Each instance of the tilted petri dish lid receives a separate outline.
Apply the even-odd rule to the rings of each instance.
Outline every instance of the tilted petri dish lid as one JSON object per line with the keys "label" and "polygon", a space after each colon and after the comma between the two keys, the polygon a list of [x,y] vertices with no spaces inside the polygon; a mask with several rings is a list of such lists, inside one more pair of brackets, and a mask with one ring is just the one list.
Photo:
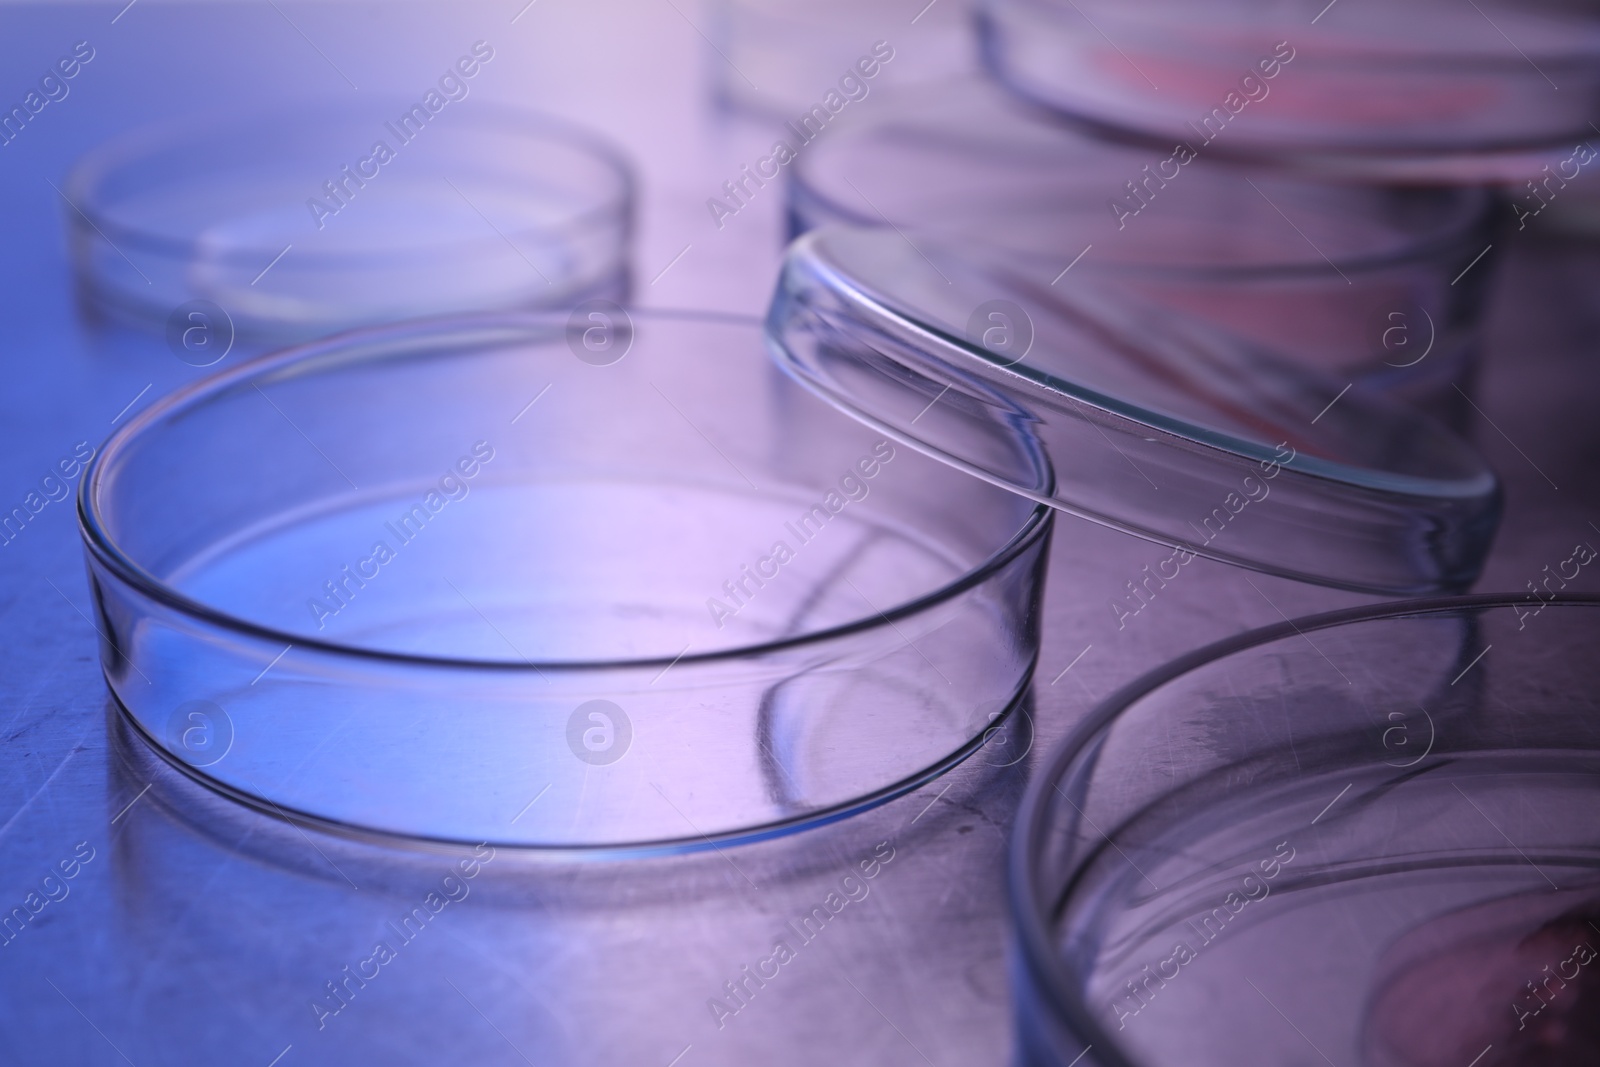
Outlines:
{"label": "tilted petri dish lid", "polygon": [[1048,283],[1070,264],[1073,277],[1091,273],[1272,348],[1286,360],[1325,368],[1461,421],[1471,411],[1462,394],[1477,358],[1484,289],[1493,277],[1498,203],[1486,188],[1327,181],[1307,174],[1173,155],[1095,138],[989,81],[970,78],[885,95],[872,108],[846,114],[792,164],[787,192],[791,235],[832,223],[897,229],[908,237],[1004,250],[1009,262]]}
{"label": "tilted petri dish lid", "polygon": [[959,251],[885,230],[822,228],[791,245],[767,323],[775,357],[812,389],[868,425],[979,477],[1078,516],[1190,553],[1286,577],[1365,592],[1396,594],[1466,587],[1477,577],[1498,520],[1501,490],[1483,458],[1448,430],[1404,406],[1278,360],[1271,353],[1200,322],[1148,304],[1099,280],[1058,277],[1056,286],[1022,276],[970,246]]}
{"label": "tilted petri dish lid", "polygon": [[987,65],[1013,90],[1105,133],[1168,150],[1181,141],[1203,154],[1270,159],[1330,172],[1395,179],[1471,183],[1532,177],[1592,136],[1600,74],[1600,10],[1588,0],[1410,0],[1386,4],[1349,4],[1316,0],[1162,0],[1133,4],[1104,0],[986,0],[979,6],[982,47]]}

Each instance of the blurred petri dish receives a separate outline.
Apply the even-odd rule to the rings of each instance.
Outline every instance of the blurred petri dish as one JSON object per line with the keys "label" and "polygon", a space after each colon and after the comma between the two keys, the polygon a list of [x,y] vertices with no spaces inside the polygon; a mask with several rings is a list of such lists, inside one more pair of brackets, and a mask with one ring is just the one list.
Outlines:
{"label": "blurred petri dish", "polygon": [[129,719],[179,767],[238,799],[335,829],[424,840],[565,849],[678,850],[770,835],[843,815],[915,787],[972,752],[1023,695],[1038,655],[1036,610],[1052,513],[891,442],[818,401],[773,366],[754,320],[588,308],[566,316],[472,316],[355,333],[251,362],[159,402],[112,437],[87,475],[80,511],[102,631],[104,675]]}
{"label": "blurred petri dish", "polygon": [[985,81],[966,79],[900,92],[841,126],[794,161],[789,189],[791,233],[832,223],[892,227],[911,238],[999,250],[1038,280],[1041,293],[1070,274],[1096,274],[1147,299],[1215,323],[1292,359],[1403,397],[1456,425],[1471,411],[1461,389],[1471,390],[1487,286],[1493,275],[1494,200],[1482,188],[1406,187],[1330,182],[1268,170],[1239,167],[1095,139]]}
{"label": "blurred petri dish", "polygon": [[[987,257],[968,245],[955,250],[887,229],[823,228],[791,245],[767,323],[781,361],[801,381],[862,422],[975,475],[1072,514],[1175,548],[1174,569],[1198,555],[1320,585],[1391,595],[1464,589],[1477,577],[1499,518],[1499,483],[1481,455],[1443,426],[1383,396],[1285,361],[1273,352],[1086,275],[1053,286],[1002,252]],[[1023,439],[1042,462],[1019,463],[1016,438]]]}
{"label": "blurred petri dish", "polygon": [[719,104],[754,116],[801,121],[820,106],[822,126],[838,113],[850,111],[884,86],[925,82],[975,70],[979,64],[971,30],[972,0],[943,0],[917,13],[895,0],[717,0],[711,7],[710,38],[717,42],[708,59]]}
{"label": "blurred petri dish", "polygon": [[[1025,801],[1012,842],[1011,887],[1024,1062],[1041,1065],[1271,1064],[1325,1062],[1390,1067],[1577,1065],[1600,1057],[1595,973],[1600,914],[1600,707],[1600,597],[1541,595],[1455,598],[1355,609],[1278,625],[1211,646],[1146,675],[1107,700],[1048,761]],[[1572,559],[1595,558],[1586,543]]]}
{"label": "blurred petri dish", "polygon": [[304,340],[360,325],[483,310],[537,310],[573,306],[589,298],[625,299],[634,196],[632,175],[621,153],[597,134],[557,119],[466,97],[431,112],[422,104],[388,101],[316,106],[142,128],[105,144],[80,160],[66,182],[72,255],[88,311],[161,330],[186,305],[202,300],[221,310],[241,337],[270,343]]}
{"label": "blurred petri dish", "polygon": [[1378,5],[1262,0],[1192,3],[1170,0],[1130,5],[1102,0],[985,0],[980,17],[986,62],[1015,91],[1108,134],[1168,148],[1181,141],[1208,155],[1261,159],[1327,173],[1441,182],[1474,183],[1538,175],[1550,149],[1589,140],[1600,113],[1600,17],[1589,3],[1424,0]]}

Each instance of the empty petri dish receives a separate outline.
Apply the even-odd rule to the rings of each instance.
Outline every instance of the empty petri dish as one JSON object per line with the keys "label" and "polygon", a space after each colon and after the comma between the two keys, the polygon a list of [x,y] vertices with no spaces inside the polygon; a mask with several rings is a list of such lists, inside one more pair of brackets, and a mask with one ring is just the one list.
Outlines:
{"label": "empty petri dish", "polygon": [[[1011,883],[1022,1040],[1029,1063],[1100,1065],[1339,1063],[1391,1067],[1577,1065],[1600,1057],[1595,974],[1600,917],[1600,823],[1593,817],[1600,787],[1600,659],[1600,597],[1556,595],[1549,578],[1538,594],[1441,599],[1351,610],[1278,625],[1211,646],[1146,675],[1107,700],[1048,761],[1024,802],[1013,840]],[[1582,543],[1556,570],[1574,574],[1596,551]]]}
{"label": "empty petri dish", "polygon": [[795,234],[829,223],[892,227],[912,239],[1000,250],[1047,295],[1069,275],[1096,274],[1147,299],[1216,323],[1294,360],[1394,393],[1456,424],[1469,409],[1460,388],[1471,389],[1487,285],[1493,274],[1494,199],[1484,189],[1339,183],[1242,166],[1095,139],[980,79],[964,79],[902,92],[840,126],[795,161],[789,186],[790,226]]}
{"label": "empty petri dish", "polygon": [[384,101],[310,107],[139,129],[94,150],[78,162],[66,184],[72,256],[88,311],[161,329],[185,306],[201,300],[224,313],[240,337],[272,343],[308,339],[355,326],[477,310],[532,310],[569,307],[588,299],[625,298],[634,183],[620,151],[589,131],[553,118],[464,97],[452,102],[432,92],[440,107]]}
{"label": "empty petri dish", "polygon": [[813,136],[842,112],[848,113],[885,86],[930,81],[977,68],[977,58],[971,32],[972,0],[949,0],[926,7],[919,16],[895,0],[718,0],[710,6],[710,42],[715,41],[708,59],[719,104],[759,116],[809,124]]}
{"label": "empty petri dish", "polygon": [[1105,0],[984,0],[980,18],[986,62],[1015,91],[1107,133],[1167,148],[1179,141],[1204,154],[1272,160],[1350,175],[1468,183],[1537,175],[1551,148],[1589,140],[1600,113],[1600,18],[1588,2],[1492,0],[1466,4],[1435,0],[1373,5],[1329,3],[1325,0],[1223,0],[1196,4],[1175,0],[1128,4]]}
{"label": "empty petri dish", "polygon": [[576,849],[684,849],[771,834],[832,818],[909,790],[971,752],[1024,693],[1037,656],[1037,607],[1051,512],[898,445],[823,404],[776,370],[755,321],[589,307],[567,316],[470,316],[354,333],[245,364],[156,404],[112,437],[85,478],[80,513],[103,632],[103,671],[126,715],[173,763],[238,799],[337,829],[425,840]]}
{"label": "empty petri dish", "polygon": [[1174,548],[1168,580],[1196,554],[1301,581],[1374,593],[1397,594],[1463,589],[1477,577],[1498,521],[1500,490],[1483,457],[1447,429],[1403,404],[1283,360],[1274,352],[1086,275],[1054,287],[1003,253],[986,256],[968,245],[954,250],[887,229],[822,228],[791,245],[767,323],[780,357],[793,374],[831,402],[887,435],[1041,503]]}

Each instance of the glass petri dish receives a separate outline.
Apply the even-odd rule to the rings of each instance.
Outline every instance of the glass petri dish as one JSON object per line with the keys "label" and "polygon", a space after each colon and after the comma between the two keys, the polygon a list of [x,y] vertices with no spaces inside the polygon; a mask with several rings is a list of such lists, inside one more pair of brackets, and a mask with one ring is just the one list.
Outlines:
{"label": "glass petri dish", "polygon": [[[1187,1063],[1273,1064],[1325,1062],[1392,1067],[1593,1063],[1599,1054],[1593,924],[1600,923],[1600,824],[1593,816],[1600,787],[1600,659],[1600,596],[1479,596],[1360,608],[1277,625],[1202,649],[1143,677],[1107,700],[1048,761],[1026,799],[1014,834],[1010,873],[1022,1037],[1029,1063],[1123,1067]],[[1581,544],[1568,566],[1595,556]]]}
{"label": "glass petri dish", "polygon": [[239,337],[271,343],[304,340],[360,325],[480,310],[540,310],[626,296],[634,193],[631,172],[621,153],[598,135],[563,121],[466,97],[434,111],[412,101],[327,105],[140,128],[89,153],[77,163],[66,184],[72,258],[89,313],[161,329],[187,305],[205,301],[228,318]]}
{"label": "glass petri dish", "polygon": [[971,32],[972,0],[943,0],[918,14],[893,0],[718,0],[710,6],[710,39],[716,43],[708,57],[718,103],[754,116],[802,122],[810,117],[814,129],[890,85],[926,82],[977,69],[977,55]]}
{"label": "glass petri dish", "polygon": [[[791,245],[767,322],[781,361],[806,385],[865,424],[979,477],[1073,514],[1175,548],[1174,567],[1197,555],[1322,585],[1390,595],[1464,589],[1477,577],[1498,521],[1500,489],[1484,458],[1443,426],[1383,396],[1282,360],[1276,353],[1085,275],[1053,288],[1002,253],[989,257],[969,246],[954,250],[886,229],[823,228]],[[1035,454],[1044,461],[1020,463],[1017,456]]]}
{"label": "glass petri dish", "polygon": [[899,93],[840,127],[794,161],[789,188],[790,229],[795,235],[823,225],[888,226],[911,238],[1001,251],[1049,294],[1066,275],[1095,274],[1156,303],[1202,318],[1295,360],[1398,395],[1456,424],[1471,410],[1458,386],[1471,390],[1487,286],[1493,274],[1494,200],[1485,189],[1341,183],[1216,163],[1203,157],[1179,163],[1172,153],[1098,140],[985,81],[966,79]]}
{"label": "glass petri dish", "polygon": [[103,673],[127,717],[176,765],[242,801],[339,830],[421,840],[565,849],[687,849],[778,833],[844,815],[913,788],[972,752],[1024,694],[1037,656],[1037,607],[1051,512],[890,442],[810,396],[775,369],[752,319],[612,311],[455,318],[354,333],[248,363],[158,402],[111,438],[87,474],[79,509],[103,638]]}
{"label": "glass petri dish", "polygon": [[1333,173],[1402,180],[1472,183],[1535,176],[1549,159],[1548,150],[1588,140],[1600,115],[1600,18],[1588,2],[1491,0],[1470,4],[1426,0],[1380,5],[1329,4],[1326,0],[1120,3],[1108,0],[984,0],[979,18],[986,62],[1011,89],[1105,133],[1170,150],[1175,141],[1219,157],[1263,159]]}

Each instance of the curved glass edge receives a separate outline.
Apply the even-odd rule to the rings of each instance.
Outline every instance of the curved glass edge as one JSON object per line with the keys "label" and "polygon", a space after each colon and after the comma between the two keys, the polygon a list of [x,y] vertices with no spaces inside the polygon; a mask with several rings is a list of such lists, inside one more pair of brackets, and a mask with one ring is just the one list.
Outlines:
{"label": "curved glass edge", "polygon": [[[1410,164],[1397,158],[1385,157],[1383,175],[1373,175],[1369,165],[1340,153],[1329,156],[1238,158],[1207,148],[1222,161],[1222,169],[1238,169],[1244,177],[1256,172],[1296,178],[1317,186],[1364,182],[1393,173],[1397,181],[1426,187],[1453,196],[1452,214],[1426,231],[1411,235],[1393,249],[1295,261],[1216,265],[1162,264],[1115,261],[1095,268],[1108,275],[1166,280],[1200,278],[1218,281],[1276,281],[1288,276],[1320,277],[1333,272],[1345,276],[1379,272],[1422,261],[1471,245],[1466,256],[1476,255],[1497,219],[1499,204],[1491,189],[1466,185],[1432,186],[1426,158],[1414,174],[1399,171]],[[886,224],[885,217],[847,203],[827,187],[820,172],[827,167],[828,152],[838,153],[841,141],[819,154],[801,156],[786,187],[785,234],[789,242],[814,229],[832,225],[875,228]],[[1016,111],[1063,135],[1103,144],[1109,150],[1123,149],[1172,151],[1168,139],[1061,113],[1018,91],[1008,101]],[[933,92],[963,89],[996,93],[992,86],[975,80],[970,83],[949,81],[914,93],[900,90],[880,109],[850,129],[864,139],[877,122],[892,130],[897,122],[927,122],[930,136],[941,134],[949,118],[933,106],[944,103]],[[914,219],[888,221],[915,234]],[[1538,154],[1533,170],[1549,160],[1547,150]],[[1522,171],[1508,171],[1506,181]]]}
{"label": "curved glass edge", "polygon": [[[879,290],[835,263],[826,247],[835,231],[825,228],[790,250],[796,264],[794,294],[814,311],[826,306],[856,320],[863,329],[895,336],[931,349],[917,355],[922,362],[954,368],[970,366],[983,391],[1009,405],[1017,414],[1032,414],[1014,401],[1033,385],[1045,396],[1058,396],[1097,408],[1108,414],[1258,462],[1272,460],[1276,453],[1264,443],[1164,412],[1075,381],[1007,359],[954,332],[952,325]],[[1406,496],[1444,500],[1477,497],[1490,491],[1496,480],[1481,457],[1472,452],[1474,471],[1462,477],[1429,477],[1355,465],[1314,455],[1296,457],[1295,468],[1334,482]],[[1231,343],[1243,353],[1254,347],[1219,330],[1169,312],[1162,340],[1199,351],[1206,344]],[[1248,352],[1256,369],[1269,370],[1295,384],[1311,383],[1314,373]],[[1371,397],[1353,397],[1346,410],[1366,403],[1369,418],[1394,418],[1398,413],[1394,407],[1377,408]],[[1130,296],[1124,299],[1133,315],[1159,310]],[[1452,434],[1444,433],[1461,459],[1471,450]],[[1062,300],[1075,311],[1088,306],[1088,300]],[[789,273],[780,280],[780,293],[788,293]],[[1090,296],[1111,297],[1109,289]],[[834,300],[817,299],[822,293]]]}
{"label": "curved glass edge", "polygon": [[[187,140],[205,140],[209,131],[283,124],[293,130],[304,129],[307,113],[329,122],[329,105],[319,100],[314,108],[282,104],[242,114],[216,110],[178,119],[161,120],[129,130],[89,150],[75,161],[62,185],[90,224],[105,234],[159,251],[183,253],[194,245],[191,241],[175,242],[122,223],[99,207],[98,189],[119,168],[159,153],[178,150]],[[610,171],[617,184],[611,195],[568,220],[565,224],[579,226],[620,213],[630,221],[638,185],[633,166],[625,152],[607,137],[582,125],[545,112],[485,100],[474,106],[470,123],[532,138],[555,138],[588,153]],[[379,97],[378,102],[357,112],[349,104],[333,107],[330,121],[364,121],[388,105],[399,108],[410,103],[399,97]],[[270,256],[279,250],[262,247]]]}
{"label": "curved glass edge", "polygon": [[[162,328],[177,304],[216,295],[199,290],[189,273],[204,244],[200,234],[176,238],[129,222],[103,204],[101,192],[125,168],[141,166],[164,155],[207,158],[206,142],[228,130],[281,128],[287,137],[304,131],[307,113],[329,128],[367,124],[373,115],[404,112],[410,103],[384,97],[358,111],[350,105],[303,107],[278,105],[242,115],[214,110],[195,117],[163,120],[134,128],[90,149],[73,163],[62,185],[74,209],[66,213],[69,253],[84,314],[94,322],[148,330]],[[590,202],[538,231],[568,244],[577,265],[570,276],[479,300],[443,300],[407,315],[379,305],[341,309],[308,305],[293,313],[263,308],[222,308],[230,332],[246,350],[258,351],[425,314],[456,315],[565,309],[595,298],[626,304],[634,292],[630,250],[636,226],[637,180],[632,162],[620,146],[598,131],[549,113],[491,101],[479,101],[460,120],[459,136],[500,135],[547,146],[555,144],[587,157],[597,179],[584,192]],[[264,246],[230,252],[231,258],[255,257],[264,265],[283,255],[283,248]],[[469,248],[458,239],[439,246],[422,259],[433,263],[437,254],[460,254]],[[321,269],[337,268],[341,254],[326,254],[309,260]],[[486,229],[488,243],[498,248],[502,240]]]}
{"label": "curved glass edge", "polygon": [[[1463,596],[1435,597],[1342,609],[1261,627],[1208,644],[1141,675],[1100,702],[1079,725],[1050,752],[1030,783],[1012,829],[1006,872],[1012,963],[1017,991],[1017,1026],[1024,1051],[1042,1053],[1069,1045],[1082,1050],[1081,1060],[1096,1067],[1147,1067],[1121,1052],[1112,1036],[1076,1001],[1068,971],[1054,950],[1033,865],[1050,827],[1046,816],[1053,797],[1062,794],[1061,782],[1097,751],[1122,713],[1141,699],[1182,676],[1224,658],[1285,639],[1345,625],[1423,616],[1475,613],[1524,605],[1524,594],[1492,593]],[[1600,608],[1600,594],[1556,594],[1544,601],[1545,605]]]}
{"label": "curved glass edge", "polygon": [[166,749],[116,694],[107,677],[107,687],[122,718],[156,756],[173,770],[212,793],[265,816],[352,841],[426,852],[451,852],[486,845],[515,854],[544,856],[560,859],[607,861],[690,854],[773,840],[835,823],[885,804],[933,782],[977,753],[1028,702],[1039,655],[1036,645],[1031,663],[1023,674],[1011,699],[985,728],[947,756],[912,775],[851,800],[786,819],[735,830],[649,841],[582,845],[532,843],[524,841],[461,839],[415,835],[338,821],[293,808],[285,808],[265,796],[234,787],[181,760]]}
{"label": "curved glass edge", "polygon": [[[473,660],[381,651],[319,640],[256,624],[195,601],[156,577],[122,552],[99,513],[98,494],[107,469],[137,435],[218,395],[247,386],[252,380],[312,373],[313,367],[392,359],[438,358],[441,350],[458,351],[463,347],[553,342],[566,326],[566,315],[505,313],[424,319],[385,327],[358,329],[254,359],[224,373],[201,380],[161,398],[116,430],[101,446],[85,468],[76,496],[77,521],[87,556],[136,593],[188,617],[247,637],[291,644],[312,651],[365,660],[469,670],[525,672],[647,668],[735,659],[823,642],[901,620],[976,587],[1051,534],[1051,511],[1042,500],[1017,531],[987,558],[957,578],[918,597],[848,623],[778,641],[690,655],[584,661]],[[632,315],[645,321],[708,323],[757,329],[758,319],[727,313],[636,309]]]}
{"label": "curved glass edge", "polygon": [[[1470,476],[1443,481],[1366,469],[1291,451],[1289,458],[1265,445],[1170,417],[1052,376],[1007,364],[937,325],[924,322],[834,266],[822,245],[834,230],[823,228],[798,239],[787,253],[765,326],[774,356],[801,384],[861,422],[950,465],[1043,504],[1164,546],[1260,572],[1360,592],[1407,596],[1466,590],[1480,573],[1499,521],[1502,497],[1499,481],[1479,456],[1442,427],[1433,427],[1479,466]],[[1245,477],[1270,468],[1289,507],[1238,551],[1194,543],[1159,503],[1139,503],[1090,482],[1068,480],[1060,464],[1042,474],[999,465],[992,458],[1007,451],[983,444],[996,434],[1019,436],[1045,463],[1084,442],[1042,438],[1080,422],[1136,468],[1134,456],[1179,479],[1190,498],[1220,500]],[[946,420],[945,413],[962,404],[976,417]],[[919,401],[901,413],[891,403],[912,395]],[[915,428],[948,393],[953,395],[922,428]]]}
{"label": "curved glass edge", "polygon": [[[1268,166],[1347,181],[1377,181],[1410,184],[1463,184],[1514,183],[1539,176],[1545,166],[1557,160],[1551,154],[1576,142],[1586,142],[1593,132],[1589,125],[1574,125],[1569,130],[1538,137],[1505,136],[1489,144],[1470,143],[1423,146],[1348,141],[1263,143],[1240,140],[1206,149],[1217,158],[1237,163]],[[1049,77],[1031,72],[1013,58],[1009,35],[1020,31],[1005,22],[1006,0],[978,0],[973,13],[980,66],[1016,96],[1101,139],[1142,148],[1171,150],[1172,131],[1138,128],[1081,111],[1052,89]],[[1035,13],[1048,5],[1032,3]],[[1044,17],[1056,17],[1055,11],[1046,11]],[[1523,61],[1506,61],[1513,68]]]}
{"label": "curved glass edge", "polygon": [[[462,336],[487,344],[514,344],[530,337],[560,340],[566,316],[492,316],[408,324],[351,335],[260,359],[179,392],[134,417],[133,426],[146,428],[183,415],[210,397],[270,376],[280,379],[324,371],[329,366],[436,357],[442,346],[454,353]],[[693,663],[814,650],[821,642],[847,640],[860,629],[897,630],[893,619],[934,607],[957,595],[982,595],[997,576],[1026,594],[1009,616],[1027,637],[995,689],[1000,714],[1009,715],[1026,695],[1038,660],[1037,599],[1042,589],[1053,511],[1040,507],[1029,510],[989,557],[927,596],[858,622],[784,641],[675,659],[681,669]],[[625,831],[590,841],[499,840],[491,833],[489,843],[539,854],[606,857],[686,852],[769,839],[841,819],[917,788],[965,760],[994,732],[992,720],[944,740],[926,763],[919,761],[870,783],[867,789],[785,809],[694,836],[643,836],[631,841]],[[116,620],[126,613],[106,606],[119,598],[133,604],[135,617],[166,610],[191,627],[196,640],[216,640],[221,625],[261,646],[266,631],[176,602],[163,584],[98,551],[97,536],[105,536],[91,488],[79,495],[94,603],[102,625],[101,662],[110,689],[131,725],[170,763],[177,754],[154,738],[152,721],[127,687],[139,685],[128,673],[137,669],[119,650],[131,648]],[[458,827],[441,827],[446,837],[412,832],[405,827],[320,813],[314,805],[295,805],[247,780],[225,780],[186,762],[176,768],[205,788],[266,813],[348,837],[428,847],[471,847],[481,835],[465,836]],[[531,663],[494,664],[388,655],[334,645],[321,648],[297,639],[295,646],[322,652],[347,669],[358,656],[369,666],[378,661],[474,671],[532,671]],[[667,312],[638,312],[640,319],[726,327],[751,342],[750,357],[760,363],[757,322],[742,316]],[[566,664],[568,670],[623,666],[647,669],[667,664],[664,659],[616,664]],[[96,457],[113,466],[120,447],[116,439]]]}

